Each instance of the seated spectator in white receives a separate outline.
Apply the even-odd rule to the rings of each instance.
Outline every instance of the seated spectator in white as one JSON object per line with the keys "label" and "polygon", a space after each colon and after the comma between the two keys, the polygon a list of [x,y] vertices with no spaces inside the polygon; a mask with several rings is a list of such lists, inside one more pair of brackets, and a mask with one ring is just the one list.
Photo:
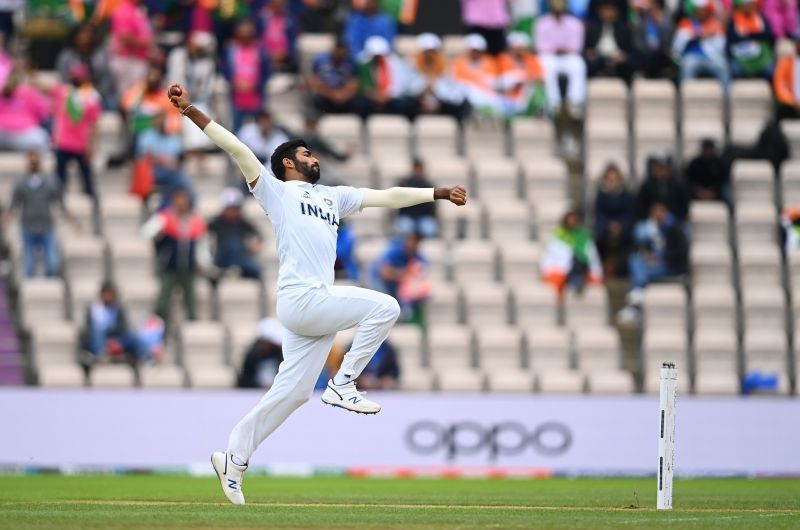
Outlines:
{"label": "seated spectator in white", "polygon": [[692,199],[708,201],[723,201],[730,207],[732,206],[731,197],[730,178],[727,164],[723,160],[718,151],[713,139],[703,139],[700,154],[690,161],[685,172],[685,179]]}
{"label": "seated spectator in white", "polygon": [[485,38],[478,34],[468,34],[465,38],[468,51],[455,59],[451,67],[451,74],[466,95],[468,101],[474,110],[484,116],[491,117],[505,117],[507,113],[506,103],[499,91],[500,81],[500,72],[499,65],[495,57],[487,53],[487,46]]}
{"label": "seated spectator in white", "polygon": [[417,38],[417,46],[418,50],[414,58],[414,66],[418,77],[417,82],[422,84],[419,98],[421,112],[427,114],[440,114],[451,115],[461,122],[469,116],[470,106],[464,92],[454,79],[447,74],[447,67],[446,60],[442,52],[442,41],[438,36],[432,33],[422,33]]}
{"label": "seated spectator in white", "polygon": [[560,225],[554,228],[540,261],[540,269],[543,279],[554,287],[560,297],[564,295],[565,289],[569,288],[578,293],[582,292],[587,283],[601,283],[603,278],[603,272],[598,253],[589,231],[583,225],[577,212],[569,211],[564,216]]}
{"label": "seated spectator in white", "polygon": [[53,277],[58,275],[60,268],[60,260],[53,216],[53,207],[57,205],[66,218],[77,230],[81,229],[80,223],[65,208],[60,188],[54,180],[42,174],[39,153],[31,150],[28,154],[28,174],[15,183],[10,203],[4,215],[4,226],[9,226],[16,212],[20,212],[23,266],[26,277],[36,277],[37,261],[37,253],[41,251],[46,276]]}
{"label": "seated spectator in white", "polygon": [[730,70],[726,54],[726,42],[724,26],[715,13],[715,9],[712,0],[686,0],[684,8],[686,14],[678,23],[672,46],[673,55],[680,66],[680,81],[697,78],[703,75],[709,75],[719,80],[724,90],[727,91],[730,81]]}
{"label": "seated spectator in white", "polygon": [[92,83],[101,96],[104,110],[118,110],[118,98],[113,77],[110,70],[107,47],[103,46],[96,40],[94,28],[90,25],[77,26],[74,31],[70,46],[61,50],[56,60],[56,69],[62,82],[71,83],[71,69],[77,64],[84,64],[88,66]]}
{"label": "seated spectator in white", "polygon": [[91,161],[94,151],[94,144],[97,138],[96,127],[102,112],[102,104],[100,95],[92,85],[88,68],[85,64],[75,63],[70,70],[71,78],[69,84],[58,85],[53,91],[54,116],[53,131],[53,141],[56,157],[56,171],[62,190],[66,190],[68,165],[71,161],[76,163],[82,174],[84,192],[95,200],[97,199],[94,187]]}
{"label": "seated spectator in white", "polygon": [[275,125],[271,114],[267,111],[261,111],[257,112],[255,122],[246,123],[238,132],[239,139],[264,163],[268,162],[272,154],[279,145],[289,140],[289,138],[285,131],[280,127]]}
{"label": "seated spectator in white", "polygon": [[242,192],[237,188],[230,187],[223,190],[221,197],[223,208],[222,212],[210,221],[208,227],[212,247],[214,251],[214,265],[223,271],[235,270],[243,278],[260,279],[262,267],[258,260],[258,256],[261,249],[261,237],[257,229],[242,214],[241,208],[244,198]]}
{"label": "seated spectator in white", "polygon": [[259,388],[263,389],[271,387],[277,374],[279,364],[283,361],[282,344],[284,329],[278,320],[273,318],[263,318],[258,325],[259,331],[257,337],[247,350],[238,378],[237,386],[241,388]]}
{"label": "seated spectator in white", "polygon": [[344,36],[352,57],[357,59],[366,46],[368,39],[375,36],[382,37],[391,48],[397,31],[395,20],[380,9],[379,0],[365,0],[360,2],[364,6],[360,9],[354,9],[346,21],[344,29]]}
{"label": "seated spectator in white", "polygon": [[89,353],[92,362],[109,358],[134,362],[144,355],[145,349],[137,334],[130,329],[125,310],[119,303],[115,286],[109,280],[102,283],[98,298],[87,307],[85,315],[85,323],[83,345],[85,351]]}
{"label": "seated spectator in white", "polygon": [[727,44],[732,74],[735,78],[749,78],[758,77],[771,80],[773,72],[775,59],[773,49],[775,39],[767,20],[759,11],[757,0],[735,0],[733,11],[727,27]]}
{"label": "seated spectator in white", "polygon": [[296,45],[299,29],[299,24],[295,10],[287,6],[287,0],[268,0],[265,5],[258,14],[259,20],[261,26],[262,44],[269,57],[274,69],[280,72],[297,72]]}
{"label": "seated spectator in white", "polygon": [[776,117],[778,120],[787,119],[796,119],[800,118],[800,64],[800,39],[795,41],[795,48],[794,53],[781,57],[776,64],[773,80],[773,87],[776,103]]}
{"label": "seated spectator in white", "polygon": [[428,261],[419,251],[419,244],[422,238],[419,234],[413,232],[391,241],[384,255],[371,266],[371,278],[374,289],[386,293],[398,300],[403,311],[402,317],[406,321],[412,321],[416,323],[424,323],[424,317],[422,312],[424,303],[430,295],[430,284],[427,278]]}
{"label": "seated spectator in white", "polygon": [[650,283],[664,278],[682,275],[688,271],[688,257],[689,247],[685,232],[680,222],[668,210],[664,204],[654,203],[651,208],[648,218],[636,224],[634,231],[634,243],[637,250],[631,257],[629,263],[631,278],[632,289],[641,289]]}
{"label": "seated spectator in white", "polygon": [[0,56],[0,108],[0,149],[5,149],[17,151],[27,151],[36,150],[43,154],[48,150],[49,145],[48,134],[42,125],[49,117],[51,110],[50,100],[33,87],[22,83],[22,73],[19,66]]}
{"label": "seated spectator in white", "polygon": [[543,115],[546,110],[546,94],[544,86],[544,75],[542,66],[536,55],[531,49],[531,41],[527,34],[519,32],[512,32],[507,39],[507,51],[499,55],[498,60],[500,76],[500,87],[507,102],[508,111],[509,115],[524,116]]}
{"label": "seated spectator in white", "polygon": [[[426,238],[436,238],[439,233],[439,223],[437,217],[436,202],[431,202],[409,207],[398,209],[395,224],[395,231],[402,236],[415,232]],[[413,162],[411,175],[400,180],[397,185],[403,187],[430,188],[436,187],[428,177],[424,163],[421,159],[415,158]]]}
{"label": "seated spectator in white", "polygon": [[587,22],[584,46],[584,56],[586,60],[589,77],[618,77],[630,85],[636,66],[631,29],[626,18],[621,15],[614,0],[602,0],[597,9],[597,19],[591,19]]}
{"label": "seated spectator in white", "polygon": [[673,174],[672,162],[668,156],[655,155],[648,158],[646,178],[640,187],[637,199],[637,219],[645,219],[649,214],[654,203],[662,203],[682,224],[686,219],[688,214],[690,199],[689,194],[682,181]]}
{"label": "seated spectator in white", "polygon": [[595,197],[594,208],[594,229],[595,237],[600,237],[610,230],[613,225],[617,225],[613,230],[630,234],[634,221],[636,208],[635,199],[626,187],[619,167],[613,163],[609,163],[606,167],[600,180],[598,191]]}
{"label": "seated spectator in white", "polygon": [[314,61],[311,72],[306,79],[314,107],[321,113],[350,113],[355,112],[359,86],[355,61],[351,58],[347,45],[343,40],[338,40],[332,52],[320,54]]}
{"label": "seated spectator in white", "polygon": [[164,207],[168,204],[172,194],[178,189],[190,190],[190,185],[181,168],[183,159],[183,148],[180,135],[170,132],[167,127],[164,113],[160,112],[153,117],[153,127],[145,130],[137,139],[137,158],[148,160],[152,168],[155,184],[160,190],[162,194],[162,201],[160,208]]}
{"label": "seated spectator in white", "polygon": [[674,31],[674,23],[671,16],[664,10],[664,0],[641,0],[635,4],[635,16],[633,22],[633,28],[636,52],[639,57],[639,68],[647,78],[664,78],[673,79],[675,75],[675,63],[672,57],[671,49]]}
{"label": "seated spectator in white", "polygon": [[586,83],[587,75],[586,64],[582,56],[584,37],[584,26],[581,20],[567,12],[565,0],[550,0],[550,13],[541,17],[537,20],[535,32],[537,50],[544,69],[547,98],[552,114],[556,114],[561,107],[562,99],[558,76],[567,76],[566,100],[574,117],[581,115],[586,96]]}
{"label": "seated spectator in white", "polygon": [[357,380],[358,387],[367,390],[394,390],[398,388],[398,383],[400,375],[400,368],[398,362],[397,351],[387,338],[379,347],[365,368],[359,376]]}
{"label": "seated spectator in white", "polygon": [[364,119],[374,113],[401,114],[410,119],[417,115],[419,104],[418,99],[420,87],[415,81],[416,75],[410,64],[404,59],[393,53],[387,40],[379,36],[368,37],[363,52],[359,55],[358,73],[361,95],[358,112]]}
{"label": "seated spectator in white", "polygon": [[[206,32],[194,32],[188,38],[185,46],[178,46],[170,52],[167,62],[167,77],[171,83],[178,84],[186,88],[191,95],[193,105],[201,110],[213,119],[212,107],[214,94],[214,86],[217,74],[216,53],[216,42],[213,34]],[[198,127],[182,127],[183,145],[187,152],[198,152],[210,148],[214,145]]]}

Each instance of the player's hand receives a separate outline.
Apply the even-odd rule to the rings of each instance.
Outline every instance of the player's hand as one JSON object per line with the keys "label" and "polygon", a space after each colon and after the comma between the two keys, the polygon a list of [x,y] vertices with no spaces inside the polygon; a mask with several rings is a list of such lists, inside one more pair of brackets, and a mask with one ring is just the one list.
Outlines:
{"label": "player's hand", "polygon": [[[177,108],[182,111],[192,103],[190,99],[186,88],[176,84],[174,84],[169,87],[167,91],[167,95],[171,103]],[[174,86],[179,87],[182,91],[181,96],[170,95],[169,89]]]}
{"label": "player's hand", "polygon": [[449,195],[447,199],[454,204],[458,206],[464,206],[467,202],[467,193],[465,188],[461,186],[456,186],[449,189]]}

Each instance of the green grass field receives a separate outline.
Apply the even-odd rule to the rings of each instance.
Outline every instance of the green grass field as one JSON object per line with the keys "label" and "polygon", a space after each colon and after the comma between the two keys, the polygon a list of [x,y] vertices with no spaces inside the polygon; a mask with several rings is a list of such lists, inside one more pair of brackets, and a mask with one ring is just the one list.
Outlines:
{"label": "green grass field", "polygon": [[714,479],[676,480],[673,512],[655,511],[655,479],[436,480],[432,479],[285,478],[251,477],[245,481],[246,506],[240,507],[225,503],[215,478],[197,478],[178,476],[0,476],[0,529],[69,528],[103,529],[164,528],[176,529],[253,528],[345,528],[360,529],[413,528],[474,529],[479,528],[742,528],[757,529],[800,528],[800,480],[777,480]]}

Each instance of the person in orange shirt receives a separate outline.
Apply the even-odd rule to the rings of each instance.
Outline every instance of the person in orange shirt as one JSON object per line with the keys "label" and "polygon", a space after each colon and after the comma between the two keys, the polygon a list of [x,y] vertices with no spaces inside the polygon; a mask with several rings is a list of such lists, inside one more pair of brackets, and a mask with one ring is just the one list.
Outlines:
{"label": "person in orange shirt", "polygon": [[498,91],[499,83],[499,68],[496,59],[487,53],[487,43],[483,36],[476,34],[470,34],[465,37],[468,51],[454,61],[451,70],[452,76],[465,92],[467,99],[473,108],[487,116],[496,117],[505,115],[505,100]]}
{"label": "person in orange shirt", "polygon": [[543,69],[536,55],[530,48],[531,44],[530,38],[522,32],[513,32],[507,36],[507,50],[498,57],[500,76],[500,85],[512,113],[516,115],[533,115],[542,114],[545,109],[546,99],[543,81],[544,77]]}
{"label": "person in orange shirt", "polygon": [[415,55],[413,65],[417,75],[417,79],[420,84],[420,107],[422,112],[428,114],[440,114],[451,115],[461,122],[469,116],[470,106],[462,89],[446,71],[446,60],[441,50],[442,42],[438,36],[432,33],[422,33],[417,38],[417,47],[418,51]]}
{"label": "person in orange shirt", "polygon": [[773,86],[775,94],[777,107],[776,114],[778,120],[785,119],[800,119],[800,66],[798,64],[800,53],[800,40],[795,40],[796,53],[785,56],[779,59],[776,66],[773,79]]}
{"label": "person in orange shirt", "polygon": [[726,53],[726,37],[724,28],[720,20],[715,13],[714,4],[709,0],[685,0],[685,16],[679,21],[672,45],[673,55],[680,66],[680,77],[681,81],[698,78],[701,74],[710,74],[720,81],[723,88],[727,93],[730,82],[730,70]]}
{"label": "person in orange shirt", "polygon": [[165,131],[171,134],[178,134],[181,128],[180,112],[164,97],[167,89],[163,82],[163,75],[159,66],[151,65],[148,70],[145,82],[135,84],[126,91],[122,97],[121,106],[123,117],[127,122],[129,129],[134,137],[145,130],[153,127],[153,121],[156,114],[165,113]]}

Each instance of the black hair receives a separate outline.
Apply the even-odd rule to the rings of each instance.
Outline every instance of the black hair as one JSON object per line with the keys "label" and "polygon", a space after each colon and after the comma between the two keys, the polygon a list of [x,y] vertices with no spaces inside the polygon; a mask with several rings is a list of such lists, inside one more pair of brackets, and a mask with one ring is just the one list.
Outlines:
{"label": "black hair", "polygon": [[704,138],[701,142],[701,148],[705,150],[706,149],[716,149],[716,143],[714,139],[710,138]]}
{"label": "black hair", "polygon": [[270,163],[272,171],[276,178],[282,181],[285,181],[285,168],[283,165],[283,159],[288,158],[297,163],[296,150],[300,147],[308,149],[308,146],[304,139],[296,138],[283,143],[276,148],[270,159]]}
{"label": "black hair", "polygon": [[272,115],[270,111],[266,110],[260,110],[256,113],[255,117],[257,122],[259,120],[265,118],[272,120]]}
{"label": "black hair", "polygon": [[100,291],[103,292],[112,292],[116,294],[116,288],[113,282],[109,280],[104,280],[101,284]]}

